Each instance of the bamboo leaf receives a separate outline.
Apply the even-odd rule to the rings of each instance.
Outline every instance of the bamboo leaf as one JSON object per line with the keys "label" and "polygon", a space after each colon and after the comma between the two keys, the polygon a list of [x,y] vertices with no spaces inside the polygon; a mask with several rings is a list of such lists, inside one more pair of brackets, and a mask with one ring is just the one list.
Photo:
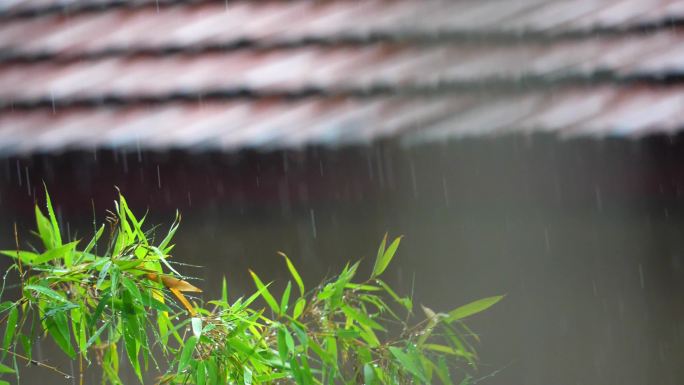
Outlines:
{"label": "bamboo leaf", "polygon": [[278,304],[275,299],[268,290],[267,285],[264,285],[258,276],[250,269],[250,273],[257,288],[261,293],[261,295],[267,303],[271,308],[274,313],[280,314],[280,309]]}
{"label": "bamboo leaf", "polygon": [[17,305],[10,308],[7,318],[5,333],[3,338],[2,349],[3,347],[2,358],[3,358],[8,350],[14,338],[15,333],[17,329],[17,322],[19,313]]}
{"label": "bamboo leaf", "polygon": [[306,300],[303,298],[299,298],[296,302],[293,311],[293,317],[296,321],[302,313],[304,309],[306,304]]}
{"label": "bamboo leaf", "polygon": [[290,281],[288,281],[288,283],[285,289],[281,298],[280,308],[281,312],[281,314],[285,314],[288,310],[291,287],[292,286]]}
{"label": "bamboo leaf", "polygon": [[450,375],[450,372],[446,360],[444,356],[440,356],[438,360],[438,364],[435,369],[437,374],[444,385],[453,385]]}
{"label": "bamboo leaf", "polygon": [[68,321],[64,311],[54,313],[54,316],[46,318],[46,328],[57,344],[71,359],[75,358],[76,353],[71,343]]}
{"label": "bamboo leaf", "polygon": [[382,242],[377,255],[371,278],[375,278],[383,273],[393,258],[403,236],[400,236],[394,239],[394,240],[386,250],[385,246],[387,239],[387,235],[385,235]]}
{"label": "bamboo leaf", "polygon": [[94,247],[97,243],[100,237],[102,236],[105,226],[103,223],[101,226],[88,244],[83,251],[85,253],[90,253],[90,252]]}
{"label": "bamboo leaf", "polygon": [[429,383],[418,363],[408,354],[402,350],[396,347],[389,347],[389,349],[392,354],[400,363],[401,367],[416,377],[424,383]]}
{"label": "bamboo leaf", "polygon": [[69,305],[75,305],[66,298],[59,293],[54,290],[44,286],[34,285],[26,285],[24,290],[31,290],[43,295],[47,297]]}
{"label": "bamboo leaf", "polygon": [[362,325],[378,330],[385,331],[385,328],[372,319],[367,315],[347,305],[343,305],[341,309],[347,316],[353,319]]}
{"label": "bamboo leaf", "polygon": [[178,364],[177,373],[180,374],[184,370],[185,370],[189,363],[198,340],[196,336],[191,336],[185,343],[181,352]]}
{"label": "bamboo leaf", "polygon": [[77,240],[48,250],[42,254],[38,256],[33,260],[32,264],[37,265],[43,264],[59,258],[62,258],[67,266],[70,266],[70,262],[66,263],[71,260],[72,252],[80,241]]}
{"label": "bamboo leaf", "polygon": [[195,337],[199,339],[202,334],[202,319],[197,317],[192,317],[191,320],[192,331]]}
{"label": "bamboo leaf", "polygon": [[305,288],[302,280],[300,275],[286,254],[282,252],[278,252],[279,255],[283,256],[286,262],[286,264],[292,276],[299,288],[301,297],[302,296],[304,296],[305,292]]}
{"label": "bamboo leaf", "polygon": [[372,366],[370,364],[366,363],[363,368],[364,380],[364,384],[367,385],[374,385],[377,383],[375,373]]}
{"label": "bamboo leaf", "polygon": [[168,233],[162,241],[158,246],[162,253],[168,253],[170,247],[168,246],[179,226],[181,218],[180,214],[177,210],[175,220],[170,227]]}
{"label": "bamboo leaf", "polygon": [[165,275],[160,275],[153,273],[149,273],[145,275],[149,279],[156,282],[161,282],[166,288],[170,289],[174,289],[180,292],[202,292],[202,290],[194,286],[188,282],[171,276]]}
{"label": "bamboo leaf", "polygon": [[84,347],[83,349],[82,347],[81,353],[85,353],[89,347],[93,344],[102,333],[109,325],[109,322],[105,322],[95,333],[93,333],[87,341]]}
{"label": "bamboo leaf", "polygon": [[494,296],[492,297],[484,298],[470,303],[457,308],[449,312],[447,317],[444,320],[447,322],[451,322],[465,318],[472,315],[476,314],[485,310],[492,306],[505,297],[503,296]]}
{"label": "bamboo leaf", "polygon": [[54,247],[53,234],[52,226],[48,218],[43,214],[38,205],[35,205],[35,214],[37,226],[38,234],[42,241],[45,249],[50,249]]}
{"label": "bamboo leaf", "polygon": [[0,254],[16,259],[18,258],[23,264],[31,265],[34,261],[40,254],[35,253],[26,251],[8,250],[1,250]]}
{"label": "bamboo leaf", "polygon": [[51,200],[46,187],[45,187],[46,199],[46,203],[49,217],[52,229],[52,234],[53,238],[52,247],[58,247],[62,245],[62,240],[61,236],[58,222],[54,212]]}

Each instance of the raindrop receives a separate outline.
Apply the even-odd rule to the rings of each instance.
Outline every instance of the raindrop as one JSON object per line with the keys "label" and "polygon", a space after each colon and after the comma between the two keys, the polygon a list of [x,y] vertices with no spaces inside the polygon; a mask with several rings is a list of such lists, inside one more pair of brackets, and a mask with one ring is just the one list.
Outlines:
{"label": "raindrop", "polygon": [[547,253],[550,252],[550,241],[548,229],[545,226],[544,231],[545,246]]}
{"label": "raindrop", "polygon": [[139,163],[143,162],[142,161],[142,156],[140,142],[138,138],[136,141],[137,158]]}
{"label": "raindrop", "polygon": [[314,240],[317,236],[317,232],[315,218],[314,210],[312,209],[310,209],[310,214],[312,229]]}
{"label": "raindrop", "polygon": [[127,154],[122,152],[122,156],[124,172],[126,174],[128,173],[128,169]]}
{"label": "raindrop", "polygon": [[25,174],[27,187],[27,191],[29,196],[31,195],[31,187],[30,183],[28,166],[25,166]]}
{"label": "raindrop", "polygon": [[157,164],[156,168],[157,170],[158,188],[161,189],[161,183],[160,170],[160,166]]}
{"label": "raindrop", "polygon": [[409,163],[411,179],[412,183],[413,193],[414,197],[418,198],[417,178],[416,179],[415,166],[413,160],[411,159]]}
{"label": "raindrop", "polygon": [[597,186],[595,186],[595,194],[596,204],[598,211],[603,211],[603,205],[602,194],[600,188]]}
{"label": "raindrop", "polygon": [[18,182],[19,186],[22,186],[22,179],[21,168],[19,160],[17,160],[16,163],[17,174],[18,178]]}

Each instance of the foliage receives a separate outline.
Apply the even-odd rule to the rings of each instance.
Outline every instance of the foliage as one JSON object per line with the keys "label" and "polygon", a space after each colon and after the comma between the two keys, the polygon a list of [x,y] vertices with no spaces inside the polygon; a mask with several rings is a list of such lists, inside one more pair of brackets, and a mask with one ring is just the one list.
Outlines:
{"label": "foliage", "polygon": [[[9,272],[18,273],[22,293],[17,300],[0,302],[0,323],[6,323],[0,355],[0,375],[19,377],[19,363],[23,360],[71,377],[55,367],[33,360],[32,347],[38,335],[49,335],[67,356],[79,362],[79,380],[83,385],[83,372],[90,365],[101,366],[103,384],[121,384],[119,354],[122,349],[141,383],[151,366],[160,373],[156,381],[161,384],[360,384],[404,384],[453,383],[450,376],[458,363],[475,364],[476,356],[470,342],[475,337],[462,322],[463,318],[484,310],[502,298],[493,297],[478,301],[446,313],[437,313],[423,306],[426,319],[412,325],[413,303],[410,298],[400,296],[379,278],[394,256],[401,240],[397,237],[387,246],[387,235],[381,243],[370,279],[355,281],[359,263],[346,266],[340,274],[309,290],[287,255],[280,254],[293,279],[278,296],[256,273],[250,271],[257,290],[254,294],[230,301],[224,278],[221,298],[199,304],[182,293],[202,291],[175,269],[169,259],[173,246],[171,242],[180,222],[178,215],[161,241],[155,243],[153,230],[143,231],[144,218],[136,218],[122,195],[107,218],[109,239],[105,244],[102,237],[107,227],[103,224],[83,248],[80,242],[64,240],[48,195],[46,204],[47,216],[36,206],[37,235],[42,243],[42,251],[8,250],[0,252],[14,260]],[[104,242],[104,253],[97,254]]]}

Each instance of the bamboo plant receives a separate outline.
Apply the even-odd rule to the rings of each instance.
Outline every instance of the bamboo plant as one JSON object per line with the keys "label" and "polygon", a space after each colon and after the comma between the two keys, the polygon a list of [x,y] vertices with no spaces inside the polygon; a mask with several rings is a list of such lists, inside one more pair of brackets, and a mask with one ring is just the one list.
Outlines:
{"label": "bamboo plant", "polygon": [[[471,378],[464,369],[476,366],[477,358],[472,344],[478,337],[463,323],[463,319],[488,308],[500,300],[501,296],[485,298],[443,313],[421,306],[420,317],[414,314],[414,304],[411,298],[398,295],[381,277],[395,255],[401,239],[382,239],[370,277],[357,277],[358,262],[344,267],[340,274],[308,289],[287,255],[279,253],[292,278],[281,293],[277,293],[255,273],[250,271],[256,290],[253,294],[230,300],[224,278],[221,298],[204,302],[195,295],[202,291],[177,269],[180,265],[171,261],[172,240],[179,226],[179,214],[161,240],[155,238],[155,229],[145,230],[145,217],[136,217],[121,194],[106,220],[87,242],[64,239],[46,190],[46,214],[36,205],[36,234],[42,244],[41,250],[20,250],[15,227],[16,249],[0,251],[13,261],[6,274],[16,274],[18,298],[4,300],[0,304],[0,323],[5,325],[0,354],[0,385],[8,384],[13,378],[19,384],[21,370],[51,370],[84,385],[84,371],[96,365],[102,373],[102,384],[122,384],[120,352],[124,352],[140,383],[151,377],[146,373],[155,372],[155,383],[208,385],[221,384],[287,384],[310,385],[347,384],[468,384]],[[66,356],[78,363],[78,373],[71,374],[33,358],[33,347],[38,336],[49,336]]]}

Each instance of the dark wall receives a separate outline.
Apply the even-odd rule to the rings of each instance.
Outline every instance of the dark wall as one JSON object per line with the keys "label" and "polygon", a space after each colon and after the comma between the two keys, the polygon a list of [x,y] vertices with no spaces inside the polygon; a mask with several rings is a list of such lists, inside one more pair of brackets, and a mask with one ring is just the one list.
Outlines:
{"label": "dark wall", "polygon": [[684,333],[684,239],[681,235],[684,216],[684,141],[679,137],[632,140],[558,139],[546,136],[510,136],[405,148],[394,142],[342,149],[320,148],[286,152],[194,153],[175,151],[166,153],[105,151],[0,159],[0,249],[13,247],[11,225],[16,221],[23,235],[32,227],[32,203],[43,198],[41,183],[48,186],[65,230],[86,235],[92,228],[93,204],[101,222],[103,209],[110,207],[118,185],[138,212],[150,208],[150,223],[168,223],[177,207],[184,215],[175,253],[176,259],[209,267],[189,272],[202,278],[207,297],[217,295],[221,275],[226,274],[234,296],[253,288],[245,276],[248,267],[261,272],[265,279],[286,279],[286,272],[274,252],[285,250],[301,268],[309,284],[340,268],[346,260],[372,256],[384,232],[406,235],[395,264],[388,270],[387,277],[405,293],[413,289],[417,301],[438,310],[448,310],[469,300],[507,292],[505,302],[471,320],[471,326],[482,335],[480,375],[496,374],[483,380],[482,384],[683,384]]}

